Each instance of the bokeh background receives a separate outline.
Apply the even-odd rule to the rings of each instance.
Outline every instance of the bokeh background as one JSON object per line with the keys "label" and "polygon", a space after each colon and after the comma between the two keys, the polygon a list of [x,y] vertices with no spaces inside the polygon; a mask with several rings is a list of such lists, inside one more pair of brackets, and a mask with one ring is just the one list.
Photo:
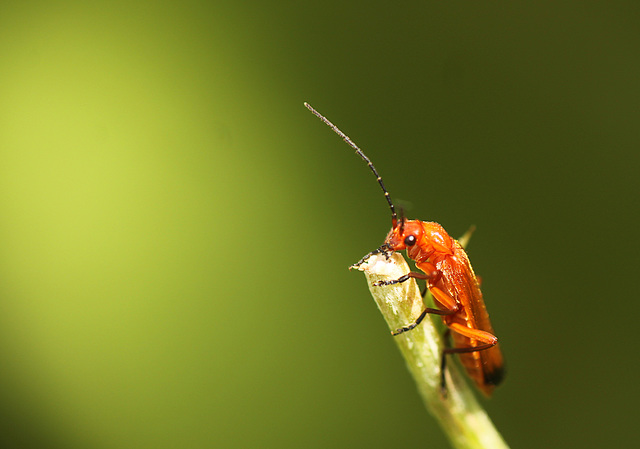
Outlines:
{"label": "bokeh background", "polygon": [[424,407],[360,274],[346,268],[381,243],[390,225],[387,205],[365,163],[302,106],[307,100],[349,134],[375,162],[394,198],[404,204],[410,217],[440,222],[455,237],[477,224],[469,250],[507,359],[509,376],[485,407],[512,447],[631,447],[637,444],[638,355],[637,348],[640,155],[640,6],[636,1],[442,2],[246,2],[226,1],[2,2],[0,8],[0,434],[2,448],[331,448],[448,447],[443,435]]}

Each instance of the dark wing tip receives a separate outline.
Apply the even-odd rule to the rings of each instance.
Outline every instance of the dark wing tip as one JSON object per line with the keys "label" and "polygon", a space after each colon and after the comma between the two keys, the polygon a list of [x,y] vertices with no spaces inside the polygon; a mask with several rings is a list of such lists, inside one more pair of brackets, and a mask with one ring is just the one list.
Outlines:
{"label": "dark wing tip", "polygon": [[493,370],[484,372],[484,382],[489,385],[498,386],[504,379],[506,372],[503,364],[494,368]]}

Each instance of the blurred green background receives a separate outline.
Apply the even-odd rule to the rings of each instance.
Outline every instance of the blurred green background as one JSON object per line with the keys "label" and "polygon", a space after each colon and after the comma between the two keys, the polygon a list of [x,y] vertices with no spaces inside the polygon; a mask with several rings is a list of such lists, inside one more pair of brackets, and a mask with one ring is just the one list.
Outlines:
{"label": "blurred green background", "polygon": [[349,134],[373,159],[394,198],[410,202],[409,217],[440,222],[454,237],[477,224],[469,250],[507,359],[509,377],[485,406],[511,447],[631,447],[637,443],[638,356],[637,343],[640,156],[640,5],[636,2],[330,2],[2,2],[0,9],[0,415],[2,448],[332,448],[448,447],[443,435],[424,408],[361,275],[346,268],[381,243],[390,225],[387,205],[366,165],[337,137],[302,106],[307,100]]}

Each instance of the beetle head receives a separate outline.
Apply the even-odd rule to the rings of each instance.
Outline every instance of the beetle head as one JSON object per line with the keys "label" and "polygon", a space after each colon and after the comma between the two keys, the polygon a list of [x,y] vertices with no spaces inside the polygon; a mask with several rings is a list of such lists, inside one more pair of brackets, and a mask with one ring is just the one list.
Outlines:
{"label": "beetle head", "polygon": [[396,223],[387,236],[385,240],[385,244],[391,251],[400,251],[414,246],[422,238],[423,232],[423,228],[420,221],[416,220],[408,220],[403,217]]}

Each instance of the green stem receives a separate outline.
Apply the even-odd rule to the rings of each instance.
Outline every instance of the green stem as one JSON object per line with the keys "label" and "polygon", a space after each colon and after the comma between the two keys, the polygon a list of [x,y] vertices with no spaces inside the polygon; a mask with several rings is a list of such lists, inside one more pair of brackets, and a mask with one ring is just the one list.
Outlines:
{"label": "green stem", "polygon": [[[427,408],[438,421],[454,447],[460,449],[478,449],[482,448],[501,449],[508,447],[486,413],[477,401],[470,387],[464,380],[456,364],[448,362],[446,374],[446,396],[442,395],[440,387],[440,369],[442,340],[433,320],[439,318],[428,315],[419,326],[394,338],[399,347],[416,382],[420,393]],[[365,273],[372,294],[390,329],[395,330],[415,321],[425,307],[415,279],[389,286],[372,286],[375,281],[397,279],[411,270],[400,253],[395,253],[388,259],[382,255],[374,255],[357,268]]]}

